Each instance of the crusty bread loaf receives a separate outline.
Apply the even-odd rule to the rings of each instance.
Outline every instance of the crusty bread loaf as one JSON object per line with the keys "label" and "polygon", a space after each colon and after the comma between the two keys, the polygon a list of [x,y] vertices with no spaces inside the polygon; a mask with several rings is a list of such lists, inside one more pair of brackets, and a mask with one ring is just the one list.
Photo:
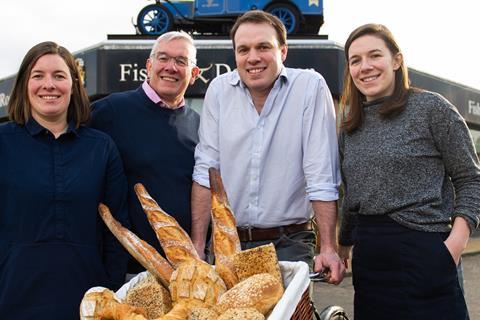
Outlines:
{"label": "crusty bread loaf", "polygon": [[93,287],[85,293],[80,305],[80,320],[95,320],[99,319],[99,314],[103,309],[111,304],[120,304],[121,300],[115,295],[115,293],[108,289],[103,287]]}
{"label": "crusty bread loaf", "polygon": [[111,290],[101,287],[95,287],[88,290],[85,294],[80,305],[80,320],[87,320],[147,320],[145,311],[141,308],[138,308],[121,302]]}
{"label": "crusty bread loaf", "polygon": [[174,268],[150,245],[138,237],[132,232],[125,228],[116,220],[112,216],[108,207],[103,204],[99,204],[99,213],[105,223],[112,233],[133,257],[154,276],[162,284],[166,287],[168,287],[169,281]]}
{"label": "crusty bread loaf", "polygon": [[157,318],[166,314],[172,309],[172,303],[169,291],[156,281],[156,279],[150,274],[146,275],[148,276],[128,291],[124,301],[128,304],[137,307],[144,308],[149,319]]}
{"label": "crusty bread loaf", "polygon": [[254,308],[231,308],[233,309],[229,309],[217,318],[216,320],[265,320],[265,316]]}
{"label": "crusty bread loaf", "polygon": [[227,290],[223,281],[215,271],[213,267],[204,261],[198,260],[191,260],[183,263],[174,271],[170,280],[170,284],[169,288],[173,303],[185,303],[193,307],[210,307],[217,303],[219,297]]}
{"label": "crusty bread loaf", "polygon": [[239,282],[234,270],[233,261],[234,255],[241,250],[239,239],[236,226],[236,221],[225,191],[223,185],[219,171],[213,168],[209,168],[210,187],[212,199],[212,212],[211,210],[213,229],[213,246],[215,257],[215,263],[217,272],[221,276],[228,288],[232,287]]}
{"label": "crusty bread loaf", "polygon": [[272,310],[283,294],[283,287],[276,277],[266,273],[254,275],[240,282],[221,296],[217,303],[213,309],[219,314],[223,314],[227,310],[233,308],[253,308],[265,315]]}
{"label": "crusty bread loaf", "polygon": [[218,316],[215,311],[210,308],[194,308],[189,311],[189,314],[187,320],[216,320]]}
{"label": "crusty bread loaf", "polygon": [[236,274],[240,281],[241,281],[255,274],[264,273],[268,273],[277,278],[282,284],[283,282],[282,277],[274,245],[271,243],[266,245],[244,250],[235,254],[233,262]]}
{"label": "crusty bread loaf", "polygon": [[175,268],[182,262],[193,259],[200,260],[197,252],[189,236],[181,227],[175,219],[160,208],[156,201],[150,196],[143,185],[139,183],[134,186],[134,188],[137,196],[147,217],[150,224],[154,230],[167,258],[174,267]]}

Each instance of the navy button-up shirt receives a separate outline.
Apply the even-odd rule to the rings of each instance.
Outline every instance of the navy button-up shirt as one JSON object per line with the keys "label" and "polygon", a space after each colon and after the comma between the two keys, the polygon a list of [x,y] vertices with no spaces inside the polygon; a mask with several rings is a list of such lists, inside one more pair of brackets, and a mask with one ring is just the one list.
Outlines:
{"label": "navy button-up shirt", "polygon": [[118,242],[106,228],[98,214],[97,207],[99,202],[105,203],[120,222],[126,224],[127,214],[125,203],[127,187],[119,154],[112,140],[106,135],[93,129],[81,126],[77,130],[71,123],[67,131],[57,139],[47,130],[32,119],[23,127],[12,122],[0,125],[0,314],[2,319],[78,319],[78,306],[85,291],[92,286],[116,287],[122,283],[126,269],[126,254]]}

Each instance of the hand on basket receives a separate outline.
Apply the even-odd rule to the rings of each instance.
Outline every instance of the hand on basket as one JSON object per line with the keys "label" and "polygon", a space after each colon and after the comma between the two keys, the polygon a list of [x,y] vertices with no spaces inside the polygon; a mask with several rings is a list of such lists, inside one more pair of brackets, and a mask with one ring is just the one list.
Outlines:
{"label": "hand on basket", "polygon": [[345,266],[338,254],[334,250],[329,252],[322,252],[314,258],[314,271],[324,273],[326,282],[337,285],[342,282],[345,271]]}

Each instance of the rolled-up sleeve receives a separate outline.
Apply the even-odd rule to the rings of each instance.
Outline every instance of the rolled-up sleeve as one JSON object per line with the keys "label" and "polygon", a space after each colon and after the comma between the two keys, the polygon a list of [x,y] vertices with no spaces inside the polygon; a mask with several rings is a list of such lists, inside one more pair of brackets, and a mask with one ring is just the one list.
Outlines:
{"label": "rolled-up sleeve", "polygon": [[199,129],[199,142],[196,147],[195,152],[195,163],[192,180],[203,186],[208,188],[210,187],[209,182],[208,170],[210,167],[219,168],[219,141],[218,132],[219,102],[216,93],[221,88],[217,88],[218,84],[219,83],[214,80],[210,85],[206,93],[203,106],[202,111]]}
{"label": "rolled-up sleeve", "polygon": [[340,178],[335,110],[331,94],[323,78],[318,74],[318,81],[311,81],[308,88],[306,88],[306,92],[312,92],[311,97],[308,98],[304,111],[303,122],[302,141],[304,153],[303,160],[303,166],[306,182],[306,191],[309,200],[333,201],[338,199],[338,190],[340,183]]}

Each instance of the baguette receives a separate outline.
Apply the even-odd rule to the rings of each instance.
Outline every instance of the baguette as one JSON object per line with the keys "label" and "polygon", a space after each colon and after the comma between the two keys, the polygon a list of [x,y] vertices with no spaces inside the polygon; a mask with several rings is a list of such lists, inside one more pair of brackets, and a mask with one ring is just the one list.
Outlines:
{"label": "baguette", "polygon": [[219,171],[214,168],[209,168],[209,174],[211,194],[212,208],[211,212],[213,227],[213,246],[215,257],[215,264],[217,272],[221,276],[228,288],[232,287],[239,282],[233,263],[234,255],[241,251],[240,241],[237,231],[235,218],[227,197]]}
{"label": "baguette", "polygon": [[133,257],[155,277],[160,283],[166,287],[168,287],[170,278],[173,271],[172,267],[154,248],[134,234],[134,233],[125,228],[112,216],[108,207],[103,204],[99,204],[99,213],[105,223],[112,233]]}
{"label": "baguette", "polygon": [[228,309],[235,308],[253,308],[265,315],[269,313],[280,299],[283,294],[283,285],[273,276],[266,273],[254,275],[240,282],[221,296],[214,308],[215,311],[219,314],[225,313]]}
{"label": "baguette", "polygon": [[201,260],[189,236],[181,227],[175,219],[160,208],[156,201],[150,196],[143,185],[138,182],[134,187],[137,196],[147,217],[150,224],[154,230],[167,258],[173,266],[175,268],[184,261],[191,260]]}

